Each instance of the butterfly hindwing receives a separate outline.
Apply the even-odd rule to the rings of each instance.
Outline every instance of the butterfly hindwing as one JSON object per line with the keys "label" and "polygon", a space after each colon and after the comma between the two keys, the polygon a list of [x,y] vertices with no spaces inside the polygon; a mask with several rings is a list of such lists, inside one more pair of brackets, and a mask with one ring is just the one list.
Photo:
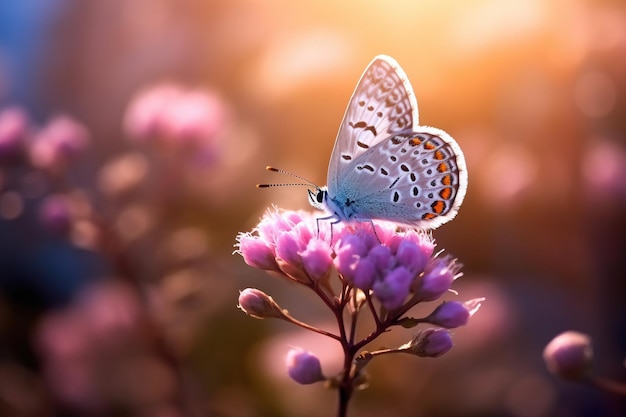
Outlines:
{"label": "butterfly hindwing", "polygon": [[411,86],[406,75],[393,58],[382,55],[376,57],[367,67],[358,83],[349,103],[339,130],[328,168],[328,189],[331,194],[337,189],[339,180],[352,161],[381,141],[397,133],[411,130],[418,125],[418,112],[417,103]]}
{"label": "butterfly hindwing", "polygon": [[462,152],[454,140],[445,131],[425,126],[417,126],[415,132],[404,133],[388,137],[357,157],[342,177],[333,199],[340,204],[350,200],[355,219],[374,219],[389,220],[401,224],[419,227],[425,229],[433,229],[450,220],[455,216],[464,198],[467,181],[467,172]]}

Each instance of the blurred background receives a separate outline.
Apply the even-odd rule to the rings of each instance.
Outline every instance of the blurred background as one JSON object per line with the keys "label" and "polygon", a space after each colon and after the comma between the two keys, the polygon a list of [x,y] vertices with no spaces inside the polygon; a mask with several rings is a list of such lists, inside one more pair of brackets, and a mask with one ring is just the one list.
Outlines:
{"label": "blurred background", "polygon": [[[284,181],[263,170],[269,163],[324,185],[329,156],[348,100],[364,68],[377,53],[391,55],[402,65],[414,88],[420,108],[420,123],[444,129],[457,139],[467,158],[469,191],[457,219],[434,232],[438,246],[464,263],[464,277],[454,284],[463,299],[485,296],[487,300],[468,326],[455,332],[455,349],[437,360],[389,356],[373,361],[370,388],[355,395],[353,416],[625,416],[626,401],[593,388],[559,381],[546,371],[540,353],[554,335],[572,328],[593,337],[597,373],[626,381],[626,4],[620,0],[430,0],[348,1],[52,0],[3,0],[0,4],[0,416],[278,416],[311,417],[334,415],[336,393],[319,386],[301,386],[287,379],[283,356],[293,344],[315,352],[332,372],[340,346],[276,322],[252,320],[236,308],[238,291],[251,286],[264,290],[297,318],[322,325],[332,319],[308,292],[249,267],[233,252],[236,233],[251,230],[269,205],[307,210],[306,191],[299,188],[255,190],[255,183]],[[396,329],[386,343],[403,344],[412,334]]]}

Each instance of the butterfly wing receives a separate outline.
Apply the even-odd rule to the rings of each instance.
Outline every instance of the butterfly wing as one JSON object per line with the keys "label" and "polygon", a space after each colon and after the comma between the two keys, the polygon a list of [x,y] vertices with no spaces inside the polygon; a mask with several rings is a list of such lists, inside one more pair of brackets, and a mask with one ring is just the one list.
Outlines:
{"label": "butterfly wing", "polygon": [[410,131],[418,124],[418,108],[414,93],[406,75],[394,59],[383,54],[374,58],[362,75],[350,100],[338,133],[329,164],[327,179],[328,191],[331,196],[335,194],[351,162],[369,149],[390,136],[399,132]]}
{"label": "butterfly wing", "polygon": [[433,229],[454,218],[465,196],[468,181],[466,165],[462,151],[454,139],[442,130],[425,126],[415,126],[415,132],[400,134],[388,137],[354,159],[344,173],[336,194],[333,198],[335,205],[344,209],[346,218],[357,219],[376,219],[387,220],[424,229]]}

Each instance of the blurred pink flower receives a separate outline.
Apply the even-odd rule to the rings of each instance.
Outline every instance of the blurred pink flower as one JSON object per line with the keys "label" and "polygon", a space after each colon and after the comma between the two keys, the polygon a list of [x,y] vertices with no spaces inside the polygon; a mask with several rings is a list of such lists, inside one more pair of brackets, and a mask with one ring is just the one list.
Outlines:
{"label": "blurred pink flower", "polygon": [[70,198],[63,195],[48,195],[42,202],[39,208],[39,219],[43,227],[51,232],[63,235],[69,232],[72,221],[72,210]]}
{"label": "blurred pink flower", "polygon": [[30,156],[31,162],[35,167],[43,169],[54,170],[62,169],[85,150],[90,140],[90,136],[86,127],[68,116],[62,115],[53,118],[40,130],[36,134],[30,146]]}
{"label": "blurred pink flower", "polygon": [[225,111],[223,101],[212,91],[197,89],[190,89],[174,84],[161,84],[139,91],[131,100],[126,110],[124,118],[124,129],[127,135],[138,142],[145,143],[155,142],[167,149],[178,149],[196,151],[205,154],[214,149],[216,139],[224,127],[225,121]]}
{"label": "blurred pink flower", "polygon": [[0,161],[11,159],[18,157],[24,148],[25,140],[29,127],[28,117],[25,111],[20,107],[14,106],[3,109],[0,113]]}
{"label": "blurred pink flower", "polygon": [[[122,403],[126,407],[134,407],[146,401],[160,401],[170,396],[173,389],[173,376],[170,369],[159,360],[149,342],[149,334],[143,329],[139,301],[133,291],[124,284],[111,282],[94,284],[80,293],[74,303],[61,310],[47,314],[42,320],[36,333],[35,343],[42,359],[43,371],[50,388],[61,401],[86,412],[102,411],[102,407]],[[144,379],[150,379],[150,384],[139,384]]]}

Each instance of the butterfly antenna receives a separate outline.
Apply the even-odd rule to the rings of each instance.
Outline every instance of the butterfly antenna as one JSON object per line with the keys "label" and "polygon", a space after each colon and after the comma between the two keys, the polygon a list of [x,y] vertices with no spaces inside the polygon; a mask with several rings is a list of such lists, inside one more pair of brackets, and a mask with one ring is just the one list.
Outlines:
{"label": "butterfly antenna", "polygon": [[309,187],[311,186],[317,189],[320,188],[316,184],[302,177],[284,170],[280,169],[270,166],[266,166],[266,170],[269,171],[283,174],[291,176],[304,182],[305,183],[283,183],[261,184],[257,184],[257,188],[264,188],[284,186],[305,186]]}

